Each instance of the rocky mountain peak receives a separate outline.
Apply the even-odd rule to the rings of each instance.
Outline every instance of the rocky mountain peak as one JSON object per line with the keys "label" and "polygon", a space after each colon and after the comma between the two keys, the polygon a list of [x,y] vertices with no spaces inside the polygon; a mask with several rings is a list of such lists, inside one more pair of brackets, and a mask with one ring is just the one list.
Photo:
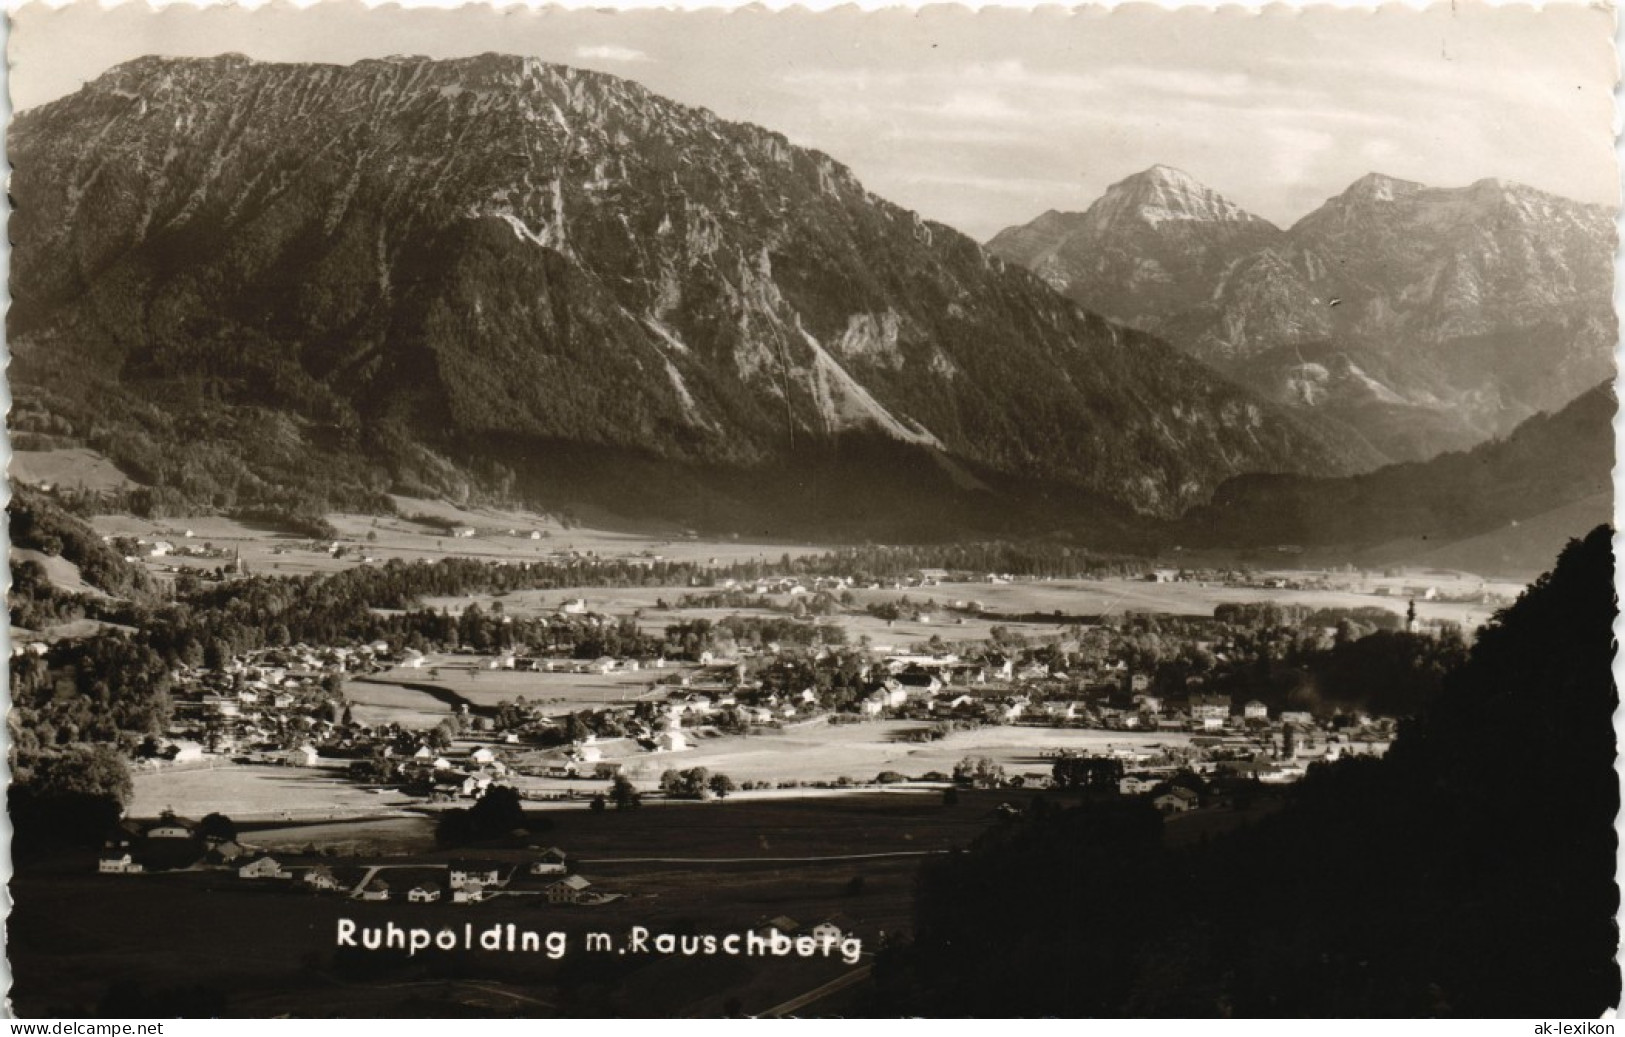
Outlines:
{"label": "rocky mountain peak", "polygon": [[1104,194],[1084,215],[1090,224],[1097,228],[1125,220],[1156,226],[1171,221],[1262,224],[1267,223],[1179,169],[1159,164],[1112,184]]}
{"label": "rocky mountain peak", "polygon": [[[849,475],[900,451],[928,451],[998,480],[1054,486],[1143,513],[1174,514],[1241,471],[1345,470],[1363,462],[1341,444],[1245,393],[1158,341],[1103,322],[958,234],[869,194],[840,163],[767,130],[666,99],[629,80],[520,57],[486,55],[443,61],[404,57],[337,65],[258,63],[239,58],[138,60],[111,71],[87,89],[22,114],[11,125],[15,305],[7,315],[19,385],[64,393],[56,370],[98,370],[99,389],[134,402],[207,369],[221,381],[221,401],[257,406],[230,445],[249,469],[320,455],[308,468],[330,473],[364,455],[389,480],[448,487],[494,457],[551,495],[562,483],[624,497],[613,465],[568,468],[580,456],[641,458],[662,473],[707,473],[770,513],[781,503],[754,474],[796,463],[838,465]],[[1143,202],[1188,215],[1217,202],[1159,170]],[[57,346],[71,339],[78,361],[65,365]],[[273,440],[288,454],[246,456]],[[247,387],[277,384],[275,397]]]}
{"label": "rocky mountain peak", "polygon": [[1346,202],[1387,202],[1412,195],[1424,189],[1424,185],[1375,172],[1371,172],[1355,181],[1339,196],[1339,200]]}

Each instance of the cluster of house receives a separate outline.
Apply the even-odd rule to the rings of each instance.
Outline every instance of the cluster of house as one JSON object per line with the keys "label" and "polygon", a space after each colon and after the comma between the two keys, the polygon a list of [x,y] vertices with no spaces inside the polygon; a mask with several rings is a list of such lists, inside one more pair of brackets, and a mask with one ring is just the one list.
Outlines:
{"label": "cluster of house", "polygon": [[[1236,703],[1192,678],[1177,699],[1153,693],[1149,674],[1131,671],[1123,661],[1089,664],[1051,650],[1013,655],[992,647],[969,655],[871,646],[859,659],[857,675],[866,689],[850,708],[867,717],[1126,730],[1162,730],[1275,739],[1275,761],[1290,739],[1294,753],[1286,772],[1322,741],[1334,752],[1381,751],[1392,737],[1392,722],[1363,716],[1343,718],[1335,736],[1317,741],[1318,723],[1306,713],[1272,714],[1262,701]],[[292,766],[315,766],[322,755],[361,758],[380,753],[395,762],[395,775],[441,799],[476,796],[508,777],[508,766],[483,745],[461,757],[431,745],[424,733],[382,732],[344,722],[342,701],[330,690],[348,675],[429,664],[424,654],[380,642],[352,647],[295,647],[252,651],[212,667],[183,667],[176,675],[176,718],[200,733],[201,746],[186,746],[182,753],[253,753]],[[539,705],[509,708],[499,717],[468,717],[468,724],[501,745],[541,749],[528,755],[526,774],[601,777],[619,761],[644,753],[678,753],[692,747],[694,730],[709,724],[732,730],[749,725],[778,725],[819,717],[833,708],[812,688],[765,687],[759,667],[777,665],[777,646],[767,645],[757,658],[719,658],[712,649],[700,652],[698,663],[668,668],[664,658],[563,660],[513,650],[480,658],[478,665],[496,669],[661,670],[648,691],[665,693],[664,700],[608,705],[586,719],[588,731],[565,741],[560,718],[548,716]],[[851,664],[853,656],[818,647],[804,659],[814,667]],[[575,618],[592,615],[580,598],[564,601],[561,611]],[[842,577],[810,581],[814,588],[843,585]],[[1076,672],[1061,670],[1060,658],[1069,658]],[[772,581],[772,590],[792,581]]]}
{"label": "cluster of house", "polygon": [[[523,863],[455,859],[446,863],[444,880],[423,880],[424,871],[439,869],[424,864],[337,867],[328,863],[292,863],[287,859],[249,849],[232,837],[204,835],[197,822],[169,814],[152,822],[122,821],[108,836],[98,860],[99,874],[134,874],[181,869],[225,870],[243,880],[289,883],[290,887],[317,892],[343,893],[362,901],[404,900],[414,903],[432,903],[445,899],[455,903],[480,903],[506,891],[539,896],[551,903],[594,904],[609,902],[615,895],[595,892],[590,881],[570,872],[567,854],[559,848],[542,848]],[[394,889],[384,874],[394,869],[412,875],[414,880]],[[347,881],[339,871],[359,873]]]}
{"label": "cluster of house", "polygon": [[1380,736],[1376,730],[1334,730],[1315,721],[1308,713],[1288,712],[1280,725],[1213,735],[1199,735],[1177,745],[1162,746],[1139,743],[1108,744],[1083,755],[1117,761],[1126,771],[1117,783],[1121,795],[1156,794],[1155,805],[1166,812],[1181,812],[1201,806],[1200,795],[1190,790],[1166,787],[1171,778],[1183,772],[1211,779],[1255,780],[1264,784],[1285,784],[1301,779],[1313,763],[1360,755],[1383,755],[1391,741],[1392,730]]}
{"label": "cluster of house", "polygon": [[408,755],[396,753],[393,745],[383,745],[377,751],[387,760],[394,760],[399,780],[411,792],[414,788],[421,794],[426,794],[431,802],[450,801],[462,798],[478,798],[494,785],[504,783],[511,776],[508,766],[490,745],[478,745],[459,752],[451,750],[438,751],[427,745],[420,745]]}
{"label": "cluster of house", "polygon": [[[447,864],[445,881],[414,881],[403,889],[393,888],[386,878],[379,876],[363,882],[353,894],[355,899],[374,902],[403,899],[412,903],[434,903],[446,898],[455,903],[480,903],[505,893],[523,893],[543,897],[548,903],[592,905],[609,902],[614,896],[593,891],[591,882],[579,874],[569,874],[565,855],[556,848],[543,851],[527,865],[488,861],[453,860]],[[525,885],[523,891],[513,888],[516,882]]]}
{"label": "cluster of house", "polygon": [[[1273,732],[1284,737],[1289,728],[1309,733],[1319,729],[1319,721],[1307,711],[1283,711],[1273,716],[1265,703],[1254,699],[1237,705],[1229,695],[1203,691],[1198,679],[1187,687],[1184,698],[1166,699],[1151,692],[1149,674],[1126,672],[1098,674],[1088,683],[1077,681],[1041,662],[1033,661],[1017,666],[1009,657],[993,653],[968,663],[951,654],[932,656],[894,656],[886,660],[879,686],[858,703],[861,713],[872,716],[894,715],[918,719],[973,719],[989,723],[1077,726],[1110,730],[1156,730],[1207,733],[1239,732],[1256,736]],[[1338,719],[1340,728],[1367,735],[1357,741],[1387,743],[1393,736],[1393,720],[1356,713]]]}
{"label": "cluster of house", "polygon": [[101,537],[102,542],[120,551],[127,562],[135,563],[147,559],[170,557],[188,557],[229,560],[228,572],[239,573],[244,570],[240,549],[234,547],[230,550],[215,546],[212,542],[194,543],[196,535],[192,529],[181,530],[177,541],[156,536],[148,537],[131,537],[108,534]]}
{"label": "cluster of house", "polygon": [[[1230,696],[1204,691],[1197,680],[1181,698],[1167,701],[1150,691],[1150,677],[1115,664],[1082,683],[1038,660],[1021,661],[993,650],[969,659],[952,653],[892,652],[861,665],[859,677],[874,688],[857,701],[856,710],[866,716],[1120,730],[1158,730],[1210,736],[1216,757],[1263,756],[1270,760],[1269,780],[1292,780],[1313,759],[1384,751],[1394,735],[1393,721],[1356,713],[1325,724],[1306,711],[1273,712],[1259,700],[1236,704]],[[527,757],[527,772],[559,776],[603,775],[620,761],[647,752],[680,752],[692,747],[692,731],[708,724],[781,724],[828,713],[814,689],[767,691],[742,661],[707,659],[705,665],[675,671],[651,685],[651,691],[666,690],[665,701],[607,706],[587,719],[600,729],[615,732],[601,737],[591,734]],[[533,709],[518,712],[496,736],[514,744],[545,730],[557,735],[556,723]]]}
{"label": "cluster of house", "polygon": [[282,763],[314,766],[318,746],[336,737],[342,720],[342,706],[330,688],[334,680],[353,674],[377,672],[393,664],[395,657],[385,642],[355,647],[312,647],[300,644],[287,648],[255,650],[222,662],[217,667],[181,666],[174,674],[175,721],[182,730],[189,726],[200,733],[203,751],[227,754],[254,751],[270,754]]}

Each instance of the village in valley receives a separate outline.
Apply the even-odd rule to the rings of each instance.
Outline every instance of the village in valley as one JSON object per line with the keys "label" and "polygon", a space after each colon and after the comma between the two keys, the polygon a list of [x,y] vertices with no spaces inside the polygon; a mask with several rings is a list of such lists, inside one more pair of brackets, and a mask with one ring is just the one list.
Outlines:
{"label": "village in valley", "polygon": [[[448,636],[315,645],[302,642],[233,653],[213,645],[172,673],[170,726],[137,750],[137,812],[109,840],[97,870],[122,875],[184,867],[371,901],[479,903],[497,896],[534,895],[552,903],[597,904],[617,898],[566,869],[563,849],[530,846],[487,868],[450,860],[421,882],[390,881],[386,868],[266,850],[235,830],[235,821],[310,823],[461,812],[498,793],[527,808],[626,809],[631,801],[720,802],[866,791],[950,795],[960,787],[1028,793],[1082,787],[1147,798],[1164,813],[1228,812],[1304,775],[1312,762],[1385,752],[1396,731],[1396,718],[1361,709],[1283,708],[1221,690],[1226,664],[1257,652],[1240,632],[1278,606],[1220,606],[1213,617],[1022,617],[1013,628],[981,601],[950,595],[1019,587],[1031,578],[922,568],[883,582],[862,574],[719,579],[661,591],[648,608],[617,616],[592,597],[517,594],[439,608]],[[229,582],[247,575],[240,548],[190,547],[190,529],[180,540],[106,538],[172,580]],[[1337,575],[1153,568],[1120,581],[1157,586],[1182,584],[1288,592],[1325,590]],[[1372,607],[1324,611],[1310,641],[1331,648],[1360,620],[1415,634],[1423,629],[1412,599],[1405,615]],[[287,767],[314,774],[349,796],[239,796],[242,786],[277,783]],[[923,642],[880,644],[868,633],[852,644],[841,625],[850,616],[882,631],[935,629]],[[302,550],[374,565],[362,546],[336,543],[271,547],[278,556]],[[846,754],[817,749],[859,745],[876,761],[863,770]],[[606,631],[619,631],[624,650],[596,656]],[[776,741],[794,747],[764,767],[759,751]],[[1399,584],[1395,590],[1433,601],[1437,587]],[[187,558],[225,560],[212,571],[174,565]],[[987,627],[985,639],[963,637],[967,621]],[[581,700],[583,682],[596,682],[597,703]],[[450,531],[472,541],[472,526]]]}
{"label": "village in valley", "polygon": [[[1270,816],[1316,763],[1384,755],[1427,682],[1464,649],[1473,624],[1517,590],[1461,573],[1282,567],[1290,551],[1244,562],[1153,561],[1062,555],[997,564],[1007,547],[955,566],[952,549],[791,547],[595,534],[512,513],[453,510],[454,519],[335,517],[334,536],[319,539],[210,518],[205,529],[115,516],[94,517],[95,540],[172,602],[146,623],[161,652],[126,668],[146,699],[124,726],[132,795],[95,856],[72,865],[105,896],[158,897],[179,906],[202,894],[230,911],[286,911],[310,919],[371,915],[443,928],[523,918],[572,932],[624,932],[653,918],[688,933],[745,932],[859,940],[869,953],[909,934],[914,868],[1001,825],[1081,799],[1143,801],[1160,814],[1170,845],[1204,840]],[[82,641],[21,632],[13,644],[13,679],[31,695],[86,686],[97,665]],[[838,976],[757,964],[746,980],[714,986],[713,1011],[767,1012]],[[519,976],[445,994],[458,1005],[517,1009]],[[326,974],[357,977],[373,967],[328,947],[308,920],[300,953],[332,956]],[[86,718],[22,713],[23,737],[52,738]],[[81,609],[53,605],[70,633],[117,617],[95,601]],[[69,876],[60,895],[84,895]]]}

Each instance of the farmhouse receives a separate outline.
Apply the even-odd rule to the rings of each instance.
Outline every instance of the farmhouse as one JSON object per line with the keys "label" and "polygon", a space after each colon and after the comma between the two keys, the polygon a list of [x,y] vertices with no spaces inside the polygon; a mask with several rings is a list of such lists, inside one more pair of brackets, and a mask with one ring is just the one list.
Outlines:
{"label": "farmhouse", "polygon": [[431,903],[437,901],[441,898],[441,891],[439,887],[428,883],[424,883],[413,887],[407,894],[408,901],[415,903]]}
{"label": "farmhouse", "polygon": [[309,743],[283,753],[282,762],[285,766],[308,767],[317,767],[318,757],[317,750]]}
{"label": "farmhouse", "polygon": [[248,879],[283,879],[290,878],[291,874],[280,863],[270,856],[260,856],[238,867],[237,873],[239,878]]}
{"label": "farmhouse", "polygon": [[900,673],[886,684],[889,692],[902,691],[906,697],[928,697],[934,695],[944,687],[943,682],[937,675],[919,670],[913,670]]}
{"label": "farmhouse", "polygon": [[448,869],[450,886],[457,887],[472,882],[484,886],[501,885],[503,865],[497,862],[475,861],[454,861],[449,862]]}
{"label": "farmhouse", "polygon": [[391,898],[388,883],[381,879],[374,879],[359,895],[359,899],[366,901],[386,901]]}
{"label": "farmhouse", "polygon": [[548,886],[545,891],[548,901],[554,903],[575,903],[581,901],[590,885],[589,881],[579,875],[570,875]]}
{"label": "farmhouse", "polygon": [[530,875],[563,875],[567,869],[567,859],[564,852],[556,848],[548,848],[541,851],[535,860],[530,864],[529,871]]}
{"label": "farmhouse", "polygon": [[305,870],[299,881],[314,890],[336,890],[340,888],[340,883],[331,869],[323,864]]}
{"label": "farmhouse", "polygon": [[1119,792],[1124,795],[1138,795],[1152,791],[1159,782],[1155,777],[1147,775],[1135,775],[1131,774],[1119,779]]}
{"label": "farmhouse", "polygon": [[1186,812],[1195,809],[1198,804],[1198,797],[1196,793],[1187,788],[1177,786],[1153,799],[1153,803],[1159,811],[1166,813]]}
{"label": "farmhouse", "polygon": [[193,839],[197,827],[196,823],[188,819],[178,817],[174,815],[167,815],[145,832],[146,837],[150,839]]}
{"label": "farmhouse", "polygon": [[1069,701],[1044,702],[1043,709],[1044,714],[1052,720],[1061,721],[1070,721],[1077,718],[1077,704]]}
{"label": "farmhouse", "polygon": [[143,871],[143,866],[134,861],[130,853],[125,852],[116,856],[104,855],[98,862],[98,872],[105,874],[137,874]]}

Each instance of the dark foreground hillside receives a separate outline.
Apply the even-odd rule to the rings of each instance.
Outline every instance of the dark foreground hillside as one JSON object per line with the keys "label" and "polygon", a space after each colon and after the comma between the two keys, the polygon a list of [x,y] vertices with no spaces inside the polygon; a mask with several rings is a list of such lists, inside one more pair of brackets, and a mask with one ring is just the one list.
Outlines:
{"label": "dark foreground hillside", "polygon": [[1564,551],[1556,567],[1492,622],[1426,713],[1408,724],[1388,758],[1314,767],[1285,809],[1253,827],[1192,846],[1165,845],[1162,822],[1149,805],[1115,799],[1036,811],[921,874],[914,942],[883,955],[872,1013],[945,1016],[1594,1017],[1619,1003],[1615,814],[1619,805],[1612,717],[1618,698],[1610,673],[1614,604],[1611,530],[1602,526]]}

